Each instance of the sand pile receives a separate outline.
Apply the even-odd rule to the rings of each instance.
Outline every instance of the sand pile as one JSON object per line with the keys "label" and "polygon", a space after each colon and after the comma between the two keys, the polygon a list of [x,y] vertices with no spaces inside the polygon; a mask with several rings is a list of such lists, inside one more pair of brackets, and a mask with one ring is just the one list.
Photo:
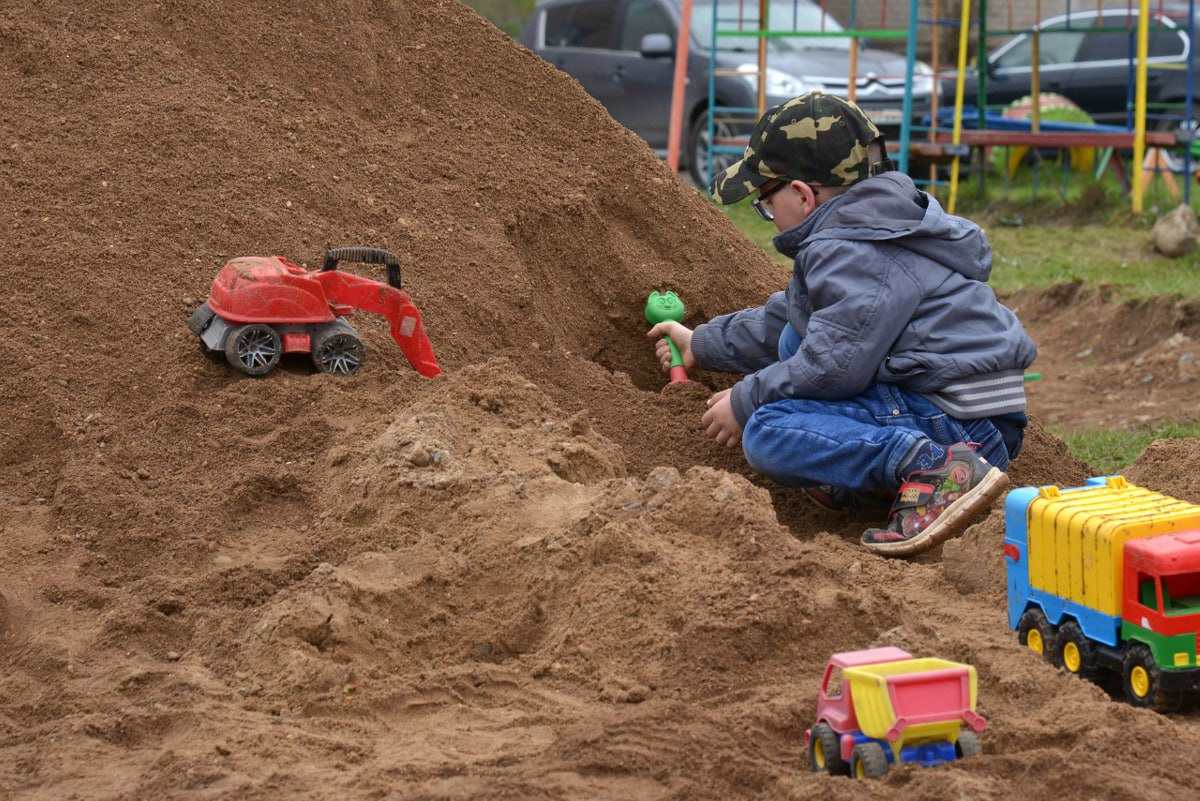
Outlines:
{"label": "sand pile", "polygon": [[[831,798],[1059,797],[1176,798],[1196,795],[1200,782],[1187,767],[1200,741],[1194,713],[1165,717],[1112,702],[1102,690],[1060,675],[1019,648],[1005,626],[999,511],[940,552],[913,563],[876,560],[855,545],[866,519],[822,513],[748,475],[740,459],[700,435],[705,396],[731,379],[710,374],[664,395],[640,314],[651,289],[680,290],[692,321],[761,301],[785,276],[574,84],[455,2],[109,2],[102,9],[19,0],[0,10],[0,217],[7,245],[0,322],[8,368],[1,377],[0,491],[0,796],[15,798]],[[279,254],[314,267],[326,247],[352,243],[394,249],[446,374],[431,382],[410,370],[379,318],[357,314],[369,361],[356,377],[331,379],[296,358],[260,380],[203,357],[185,324],[223,262],[235,256]],[[901,769],[871,788],[808,773],[802,750],[822,667],[831,652],[879,644],[971,662],[980,670],[985,756],[946,769]],[[1012,475],[1016,482],[1077,484],[1090,472],[1037,425]],[[1187,443],[1149,452],[1131,477],[1196,501],[1200,493],[1166,466],[1197,460]]]}

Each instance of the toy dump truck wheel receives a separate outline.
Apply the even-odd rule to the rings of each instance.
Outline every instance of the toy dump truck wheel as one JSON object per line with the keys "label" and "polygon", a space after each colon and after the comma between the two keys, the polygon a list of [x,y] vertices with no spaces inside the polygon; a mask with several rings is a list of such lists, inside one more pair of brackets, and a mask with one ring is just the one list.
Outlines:
{"label": "toy dump truck wheel", "polygon": [[230,365],[252,376],[261,376],[273,369],[279,361],[282,353],[282,345],[280,335],[269,326],[261,324],[249,324],[235,329],[229,333],[225,347],[226,358]]}
{"label": "toy dump truck wheel", "polygon": [[877,743],[872,742],[856,745],[851,754],[851,776],[857,779],[871,779],[883,777],[888,772],[888,763],[886,755],[882,747]]}
{"label": "toy dump truck wheel", "polygon": [[1053,627],[1040,609],[1030,609],[1025,612],[1020,619],[1017,629],[1018,642],[1038,654],[1051,663],[1055,663],[1055,632]]}
{"label": "toy dump truck wheel", "polygon": [[1057,648],[1058,662],[1068,672],[1089,680],[1094,680],[1098,674],[1095,646],[1083,633],[1078,623],[1074,621],[1069,621],[1060,626],[1057,638]]}
{"label": "toy dump truck wheel", "polygon": [[826,771],[831,775],[846,775],[848,767],[841,757],[839,745],[839,738],[832,728],[826,723],[818,723],[812,727],[810,732],[809,755],[811,767],[814,772]]}
{"label": "toy dump truck wheel", "polygon": [[959,734],[955,745],[956,753],[959,758],[964,758],[976,756],[981,752],[981,746],[977,737],[974,732],[968,731],[964,731]]}
{"label": "toy dump truck wheel", "polygon": [[362,366],[365,360],[365,348],[361,340],[351,334],[341,331],[334,330],[318,334],[312,353],[312,358],[317,369],[322,372],[337,375],[350,375],[356,373]]}
{"label": "toy dump truck wheel", "polygon": [[1127,699],[1131,705],[1161,712],[1173,711],[1181,706],[1182,698],[1181,694],[1164,691],[1161,686],[1161,671],[1154,659],[1150,649],[1142,643],[1135,643],[1129,649],[1123,659],[1122,671],[1124,688]]}

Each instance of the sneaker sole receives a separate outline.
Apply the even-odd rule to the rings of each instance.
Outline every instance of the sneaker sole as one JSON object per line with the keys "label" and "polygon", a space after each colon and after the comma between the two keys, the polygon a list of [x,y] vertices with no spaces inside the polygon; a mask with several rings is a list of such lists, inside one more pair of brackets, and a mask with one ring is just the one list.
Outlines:
{"label": "sneaker sole", "polygon": [[922,553],[959,534],[990,508],[995,501],[1007,490],[1009,483],[1007,474],[993,466],[976,487],[955,501],[926,529],[911,539],[892,543],[862,543],[864,547],[873,552],[888,556],[904,557]]}
{"label": "sneaker sole", "polygon": [[828,512],[836,512],[843,510],[839,507],[835,506],[832,502],[828,503],[809,493],[806,488],[801,488],[801,493],[808,502],[814,506]]}

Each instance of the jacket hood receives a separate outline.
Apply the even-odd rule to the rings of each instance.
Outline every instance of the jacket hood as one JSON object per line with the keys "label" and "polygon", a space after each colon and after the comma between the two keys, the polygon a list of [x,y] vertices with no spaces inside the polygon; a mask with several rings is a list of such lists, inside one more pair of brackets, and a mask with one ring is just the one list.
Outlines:
{"label": "jacket hood", "polygon": [[888,172],[860,182],[841,195],[822,205],[800,225],[779,234],[774,241],[776,249],[793,259],[804,249],[825,240],[888,241],[935,261],[970,278],[986,282],[991,272],[991,250],[982,232],[977,226],[944,211],[937,199],[918,189],[907,175],[897,172]]}

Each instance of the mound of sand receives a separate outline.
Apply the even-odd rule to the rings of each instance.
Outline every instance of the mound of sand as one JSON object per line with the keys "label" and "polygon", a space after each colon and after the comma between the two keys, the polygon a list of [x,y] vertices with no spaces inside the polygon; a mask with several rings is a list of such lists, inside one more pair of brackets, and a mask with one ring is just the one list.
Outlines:
{"label": "mound of sand", "polygon": [[[902,768],[869,789],[875,798],[1182,798],[1200,790],[1189,764],[1200,742],[1194,715],[1161,716],[1113,702],[1100,688],[1064,677],[1017,646],[1005,623],[1000,510],[943,549],[913,562],[876,560],[855,544],[866,519],[823,513],[760,480],[699,430],[705,397],[733,379],[707,373],[664,394],[641,314],[650,290],[678,289],[693,322],[764,299],[786,276],[573,83],[456,2],[111,2],[99,7],[17,0],[0,11],[0,170],[7,251],[0,331],[7,348],[0,454],[0,743],[0,796],[8,798],[857,798],[861,786],[808,772],[803,744],[824,662],[833,651],[889,644],[978,666],[985,756],[940,770]],[[279,254],[314,267],[325,247],[348,243],[395,249],[445,374],[429,381],[412,372],[377,317],[356,315],[370,354],[361,374],[342,379],[316,374],[300,359],[253,380],[202,356],[185,323],[223,262],[235,256]],[[1013,481],[1077,485],[1091,472],[1035,422]],[[1195,463],[1195,442],[1148,451],[1130,477],[1200,502],[1175,465]]]}

